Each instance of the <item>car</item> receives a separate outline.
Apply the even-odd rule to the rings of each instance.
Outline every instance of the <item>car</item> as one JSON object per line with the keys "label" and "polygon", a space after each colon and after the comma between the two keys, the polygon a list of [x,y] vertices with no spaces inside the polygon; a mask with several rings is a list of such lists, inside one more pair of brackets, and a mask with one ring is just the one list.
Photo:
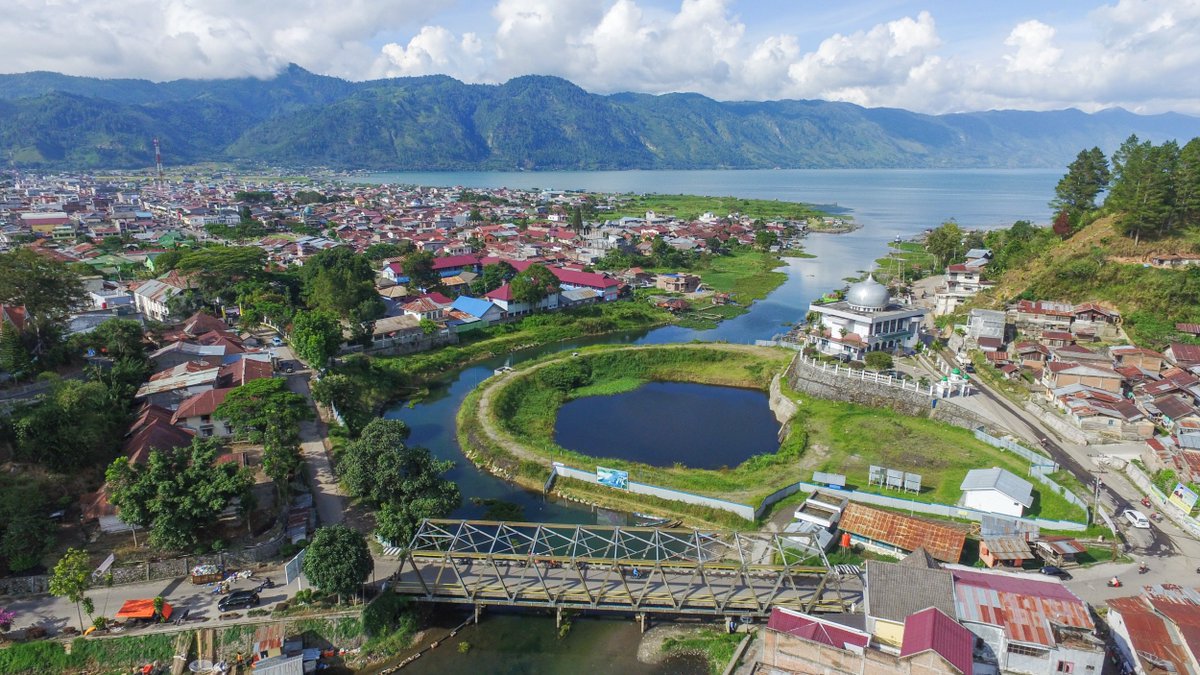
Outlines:
{"label": "car", "polygon": [[290,374],[295,372],[295,368],[291,361],[283,364],[281,368],[282,372],[287,373],[285,374]]}
{"label": "car", "polygon": [[272,345],[278,347],[283,345],[283,340],[280,336],[276,335],[271,338]]}
{"label": "car", "polygon": [[1069,572],[1055,565],[1046,565],[1040,568],[1040,573],[1044,575],[1057,577],[1063,580],[1071,580],[1072,576]]}
{"label": "car", "polygon": [[1125,518],[1133,527],[1141,529],[1150,529],[1151,525],[1149,519],[1142,513],[1133,509],[1126,509],[1122,514]]}
{"label": "car", "polygon": [[975,372],[975,368],[972,364],[968,364],[964,366],[964,368],[965,372],[969,374],[974,374]]}
{"label": "car", "polygon": [[260,599],[257,593],[247,590],[235,591],[224,597],[218,603],[218,608],[222,613],[231,610],[259,606]]}

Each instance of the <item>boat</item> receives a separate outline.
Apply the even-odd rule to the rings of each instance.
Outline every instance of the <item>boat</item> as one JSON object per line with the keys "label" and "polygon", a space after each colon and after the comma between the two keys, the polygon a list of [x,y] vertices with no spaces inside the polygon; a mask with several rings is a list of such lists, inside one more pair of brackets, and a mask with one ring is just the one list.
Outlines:
{"label": "boat", "polygon": [[634,512],[635,521],[635,525],[639,527],[656,527],[667,528],[678,527],[683,521],[666,517],[660,517],[650,514]]}

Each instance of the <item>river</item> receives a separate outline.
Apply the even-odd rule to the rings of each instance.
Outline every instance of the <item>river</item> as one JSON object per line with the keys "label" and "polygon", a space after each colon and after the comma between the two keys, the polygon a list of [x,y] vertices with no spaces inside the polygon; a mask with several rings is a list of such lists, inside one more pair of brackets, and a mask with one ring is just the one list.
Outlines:
{"label": "river", "polygon": [[[698,340],[750,343],[786,331],[785,324],[801,319],[812,299],[842,284],[842,279],[867,269],[895,237],[911,237],[952,217],[967,228],[1003,227],[1021,218],[1044,224],[1049,216],[1048,203],[1061,172],[1044,170],[752,170],[748,171],[654,171],[507,173],[471,172],[374,174],[354,179],[371,182],[438,186],[539,188],[555,190],[680,193],[788,200],[828,205],[851,215],[863,227],[851,233],[837,235],[815,234],[805,239],[805,249],[817,258],[784,260],[787,281],[745,313],[710,330],[698,330],[669,326],[647,331],[610,335],[542,347],[483,362],[447,376],[419,404],[394,406],[384,416],[404,420],[412,429],[410,442],[430,448],[435,456],[457,462],[449,477],[460,485],[465,502],[453,517],[482,518],[486,508],[470,499],[498,499],[521,505],[527,521],[590,523],[613,517],[577,505],[549,500],[480,471],[462,456],[455,437],[455,414],[465,395],[501,365],[596,343],[657,344]],[[610,672],[609,650],[596,645],[628,644],[634,634],[619,621],[589,621],[578,649],[532,647],[508,673]],[[448,653],[417,661],[405,672],[443,672],[447,666],[462,672],[493,672],[504,651],[494,647],[529,631],[541,634],[553,630],[553,619],[529,617],[522,621],[496,622],[490,630],[487,621],[465,632],[463,638],[481,646],[464,655]],[[648,666],[644,669],[622,662],[622,673],[656,672]]]}

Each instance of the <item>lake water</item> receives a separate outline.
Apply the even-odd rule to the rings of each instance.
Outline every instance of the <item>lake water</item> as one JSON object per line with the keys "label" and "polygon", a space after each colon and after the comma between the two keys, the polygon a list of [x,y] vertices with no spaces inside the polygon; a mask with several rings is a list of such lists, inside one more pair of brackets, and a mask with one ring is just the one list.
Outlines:
{"label": "lake water", "polygon": [[[1022,218],[1046,224],[1054,186],[1063,172],[1042,170],[901,170],[769,171],[671,171],[503,173],[470,172],[378,174],[355,179],[427,185],[446,185],[682,193],[776,199],[834,205],[852,215],[863,228],[844,235],[810,235],[804,246],[816,259],[786,259],[782,268],[789,276],[785,283],[742,315],[711,330],[693,330],[670,326],[648,331],[612,335],[546,346],[486,361],[453,373],[432,387],[430,395],[414,406],[396,405],[384,416],[404,420],[413,429],[410,442],[430,448],[435,456],[457,462],[449,475],[462,489],[464,504],[453,517],[482,518],[485,507],[471,503],[469,497],[500,499],[521,505],[525,520],[570,523],[596,523],[613,515],[571,503],[545,499],[479,470],[463,457],[455,437],[455,414],[466,394],[501,365],[596,343],[656,344],[700,340],[748,343],[786,331],[784,324],[800,319],[813,299],[843,283],[842,279],[869,267],[895,237],[911,237],[952,217],[965,227],[1002,227]],[[543,652],[535,668],[549,672],[610,672],[612,650],[601,645],[616,645],[626,653],[635,649],[636,636],[618,621],[589,622],[587,644],[580,646],[567,637],[568,652],[557,657]],[[464,672],[490,672],[504,657],[501,646],[509,639],[519,639],[529,631],[543,633],[554,630],[552,618],[523,617],[521,621],[496,624],[486,630],[496,646],[476,648],[453,663]],[[630,675],[655,671],[625,660],[618,671]]]}
{"label": "lake water", "polygon": [[736,466],[755,454],[774,453],[778,448],[779,425],[770,410],[767,396],[763,391],[677,382],[651,382],[633,391],[614,395],[584,397],[567,402],[559,410],[555,430],[555,442],[564,448],[600,458],[614,458],[667,467],[680,463],[691,468],[710,469]]}

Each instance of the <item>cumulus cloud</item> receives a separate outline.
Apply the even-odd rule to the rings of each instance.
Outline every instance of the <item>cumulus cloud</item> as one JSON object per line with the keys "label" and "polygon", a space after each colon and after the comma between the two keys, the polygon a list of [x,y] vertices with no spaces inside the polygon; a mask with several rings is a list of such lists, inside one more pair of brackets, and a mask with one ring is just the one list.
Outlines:
{"label": "cumulus cloud", "polygon": [[[470,82],[499,82],[525,74],[559,75],[597,93],[694,91],[720,99],[820,98],[933,112],[1002,108],[1044,109],[1075,106],[1090,110],[1118,105],[1147,113],[1169,109],[1200,114],[1200,0],[1112,0],[1070,21],[1020,16],[996,32],[967,37],[941,33],[935,12],[898,10],[858,29],[823,35],[791,23],[750,29],[737,10],[750,0],[679,0],[669,6],[652,0],[477,0],[488,11],[442,15],[456,0],[292,0],[284,12],[275,0],[58,0],[51,14],[43,0],[8,0],[7,21],[0,24],[0,42],[7,47],[3,68],[11,72],[40,69],[87,75],[151,78],[269,76],[290,61],[319,72],[355,79],[442,73]],[[937,13],[970,11],[946,6]]]}
{"label": "cumulus cloud", "polygon": [[161,80],[185,77],[208,78],[248,76],[268,77],[291,61],[318,72],[361,78],[364,64],[372,63],[378,51],[369,42],[387,27],[414,20],[420,23],[450,0],[289,0],[286,4],[271,0],[61,0],[8,0],[0,27],[0,44],[5,45],[3,68],[9,72],[45,70],[104,77],[137,77]]}

